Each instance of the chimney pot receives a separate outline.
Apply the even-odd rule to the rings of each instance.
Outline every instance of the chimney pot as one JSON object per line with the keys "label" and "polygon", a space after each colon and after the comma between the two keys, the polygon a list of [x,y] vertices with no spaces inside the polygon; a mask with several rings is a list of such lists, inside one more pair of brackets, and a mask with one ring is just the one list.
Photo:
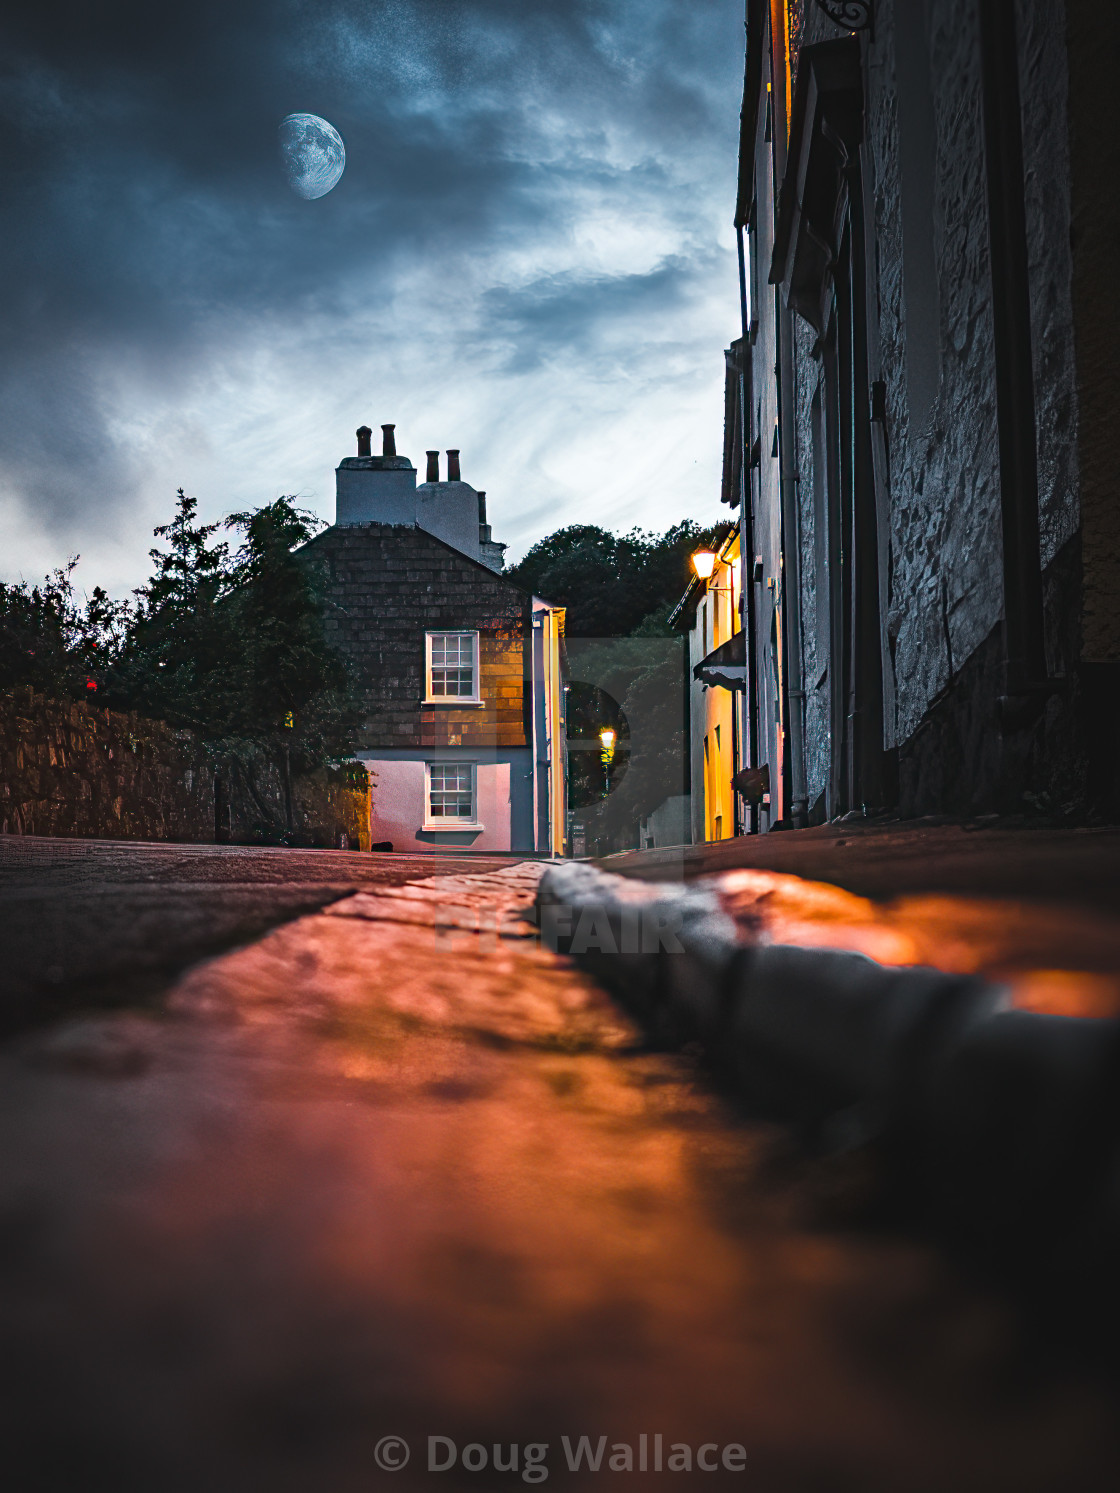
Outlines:
{"label": "chimney pot", "polygon": [[458,449],[450,449],[446,452],[448,460],[448,471],[447,478],[448,482],[456,482],[461,480],[460,469],[460,453]]}
{"label": "chimney pot", "polygon": [[371,441],[372,431],[370,427],[363,425],[357,429],[356,433],[358,445],[358,451],[357,453],[359,457],[369,457],[371,454]]}
{"label": "chimney pot", "polygon": [[478,512],[480,525],[484,525],[487,523],[486,506],[486,492],[481,490],[477,492],[478,502]]}
{"label": "chimney pot", "polygon": [[428,450],[426,454],[427,459],[426,482],[431,483],[439,483],[439,451]]}
{"label": "chimney pot", "polygon": [[381,428],[383,433],[383,457],[395,457],[397,453],[395,443],[395,424],[383,424]]}

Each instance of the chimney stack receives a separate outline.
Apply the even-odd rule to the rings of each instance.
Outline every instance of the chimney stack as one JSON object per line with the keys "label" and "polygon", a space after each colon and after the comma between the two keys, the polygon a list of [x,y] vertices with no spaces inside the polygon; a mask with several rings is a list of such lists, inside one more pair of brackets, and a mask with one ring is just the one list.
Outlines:
{"label": "chimney stack", "polygon": [[487,522],[486,509],[486,491],[478,491],[478,510],[479,524],[484,526]]}
{"label": "chimney stack", "polygon": [[439,452],[431,450],[426,452],[427,462],[426,476],[425,481],[428,483],[439,483]]}
{"label": "chimney stack", "polygon": [[357,429],[356,433],[358,445],[357,451],[358,457],[369,457],[371,454],[371,441],[372,431],[370,427],[363,425]]}
{"label": "chimney stack", "polygon": [[397,455],[394,436],[395,424],[383,424],[381,428],[383,432],[383,457],[394,457]]}
{"label": "chimney stack", "polygon": [[460,467],[460,453],[458,449],[450,450],[447,451],[448,465],[447,482],[457,482],[461,480]]}

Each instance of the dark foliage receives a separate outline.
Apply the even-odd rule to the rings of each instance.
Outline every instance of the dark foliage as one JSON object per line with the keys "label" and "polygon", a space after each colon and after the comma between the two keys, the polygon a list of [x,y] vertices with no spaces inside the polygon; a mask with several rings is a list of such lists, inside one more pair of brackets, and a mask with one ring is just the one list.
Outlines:
{"label": "dark foliage", "polygon": [[137,602],[124,643],[105,684],[108,702],[196,731],[205,739],[227,734],[231,702],[228,670],[239,641],[231,637],[222,606],[231,585],[228,544],[212,542],[221,525],[197,523],[197,501],[179,489],[174,520],[155,529],[155,537],[167,540],[167,549],[154,548],[149,552],[154,568],[150,582],[136,592]]}
{"label": "dark foliage", "polygon": [[283,497],[258,511],[230,516],[226,526],[240,531],[244,539],[230,567],[230,592],[220,608],[223,625],[239,639],[229,672],[228,734],[258,740],[303,771],[350,752],[359,714],[345,662],[327,643],[324,635],[325,575],[316,560],[298,552],[318,526],[318,520]]}
{"label": "dark foliage", "polygon": [[718,531],[685,519],[659,536],[636,529],[621,537],[591,524],[564,527],[537,543],[508,574],[515,583],[550,601],[567,607],[566,630],[569,637],[615,637],[668,634],[667,617],[683,593],[690,579],[689,557],[694,550],[711,544]]}
{"label": "dark foliage", "polygon": [[[313,560],[300,552],[319,522],[284,496],[254,512],[231,515],[223,524],[199,524],[196,500],[179,489],[175,518],[153,531],[166,547],[152,549],[153,574],[132,603],[111,601],[99,587],[81,604],[71,582],[76,559],[38,586],[0,585],[0,689],[25,684],[55,698],[90,698],[119,709],[129,709],[193,732],[240,765],[252,785],[252,763],[263,756],[280,769],[290,800],[290,777],[350,754],[358,713],[346,666],[326,642],[323,626],[324,593],[321,575]],[[223,527],[241,535],[237,552],[217,536]]]}
{"label": "dark foliage", "polygon": [[0,583],[0,691],[24,684],[55,698],[78,698],[96,693],[105,670],[119,653],[132,611],[126,602],[115,602],[98,586],[83,604],[78,601],[72,579],[78,556],[37,585]]}

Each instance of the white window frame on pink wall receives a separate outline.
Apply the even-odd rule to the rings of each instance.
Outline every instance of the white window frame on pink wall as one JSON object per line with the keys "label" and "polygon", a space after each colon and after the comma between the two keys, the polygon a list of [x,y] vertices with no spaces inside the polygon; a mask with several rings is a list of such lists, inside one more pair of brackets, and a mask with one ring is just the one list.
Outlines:
{"label": "white window frame on pink wall", "polygon": [[[478,820],[478,762],[458,759],[438,759],[424,763],[424,829],[453,832],[464,830],[476,831],[486,827]],[[432,801],[432,768],[454,768],[460,770],[467,769],[470,774],[471,807],[472,817],[468,819],[452,817],[434,816],[431,811]]]}

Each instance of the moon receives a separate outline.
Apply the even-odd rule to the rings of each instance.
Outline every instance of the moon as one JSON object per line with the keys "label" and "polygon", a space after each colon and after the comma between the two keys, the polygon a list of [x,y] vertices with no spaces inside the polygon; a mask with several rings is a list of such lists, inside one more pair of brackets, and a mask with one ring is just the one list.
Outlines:
{"label": "moon", "polygon": [[332,190],[344,172],[346,155],[343,140],[331,124],[321,117],[307,113],[292,113],[283,119],[278,129],[280,152],[290,186],[296,194],[307,200],[320,198]]}

